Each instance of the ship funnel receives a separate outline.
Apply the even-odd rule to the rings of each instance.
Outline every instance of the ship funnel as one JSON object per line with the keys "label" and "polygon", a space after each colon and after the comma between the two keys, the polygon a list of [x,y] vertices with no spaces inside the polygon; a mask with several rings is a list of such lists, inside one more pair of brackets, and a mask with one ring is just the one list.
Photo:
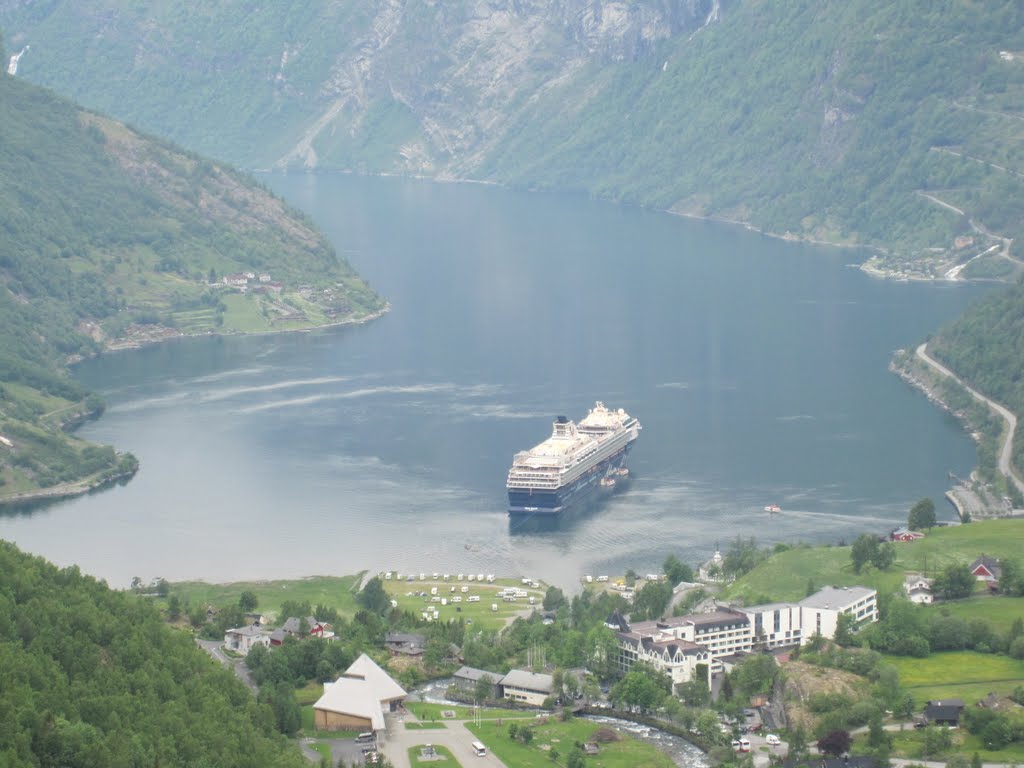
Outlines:
{"label": "ship funnel", "polygon": [[567,417],[563,415],[560,415],[556,417],[555,422],[559,424],[563,424],[568,423],[568,421]]}

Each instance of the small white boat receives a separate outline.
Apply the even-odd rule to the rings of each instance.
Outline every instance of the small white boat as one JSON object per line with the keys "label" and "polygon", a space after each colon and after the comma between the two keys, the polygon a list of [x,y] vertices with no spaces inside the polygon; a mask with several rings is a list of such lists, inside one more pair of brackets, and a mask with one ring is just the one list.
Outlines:
{"label": "small white boat", "polygon": [[774,504],[768,505],[763,508],[765,512],[772,513],[780,513],[782,510],[780,506]]}

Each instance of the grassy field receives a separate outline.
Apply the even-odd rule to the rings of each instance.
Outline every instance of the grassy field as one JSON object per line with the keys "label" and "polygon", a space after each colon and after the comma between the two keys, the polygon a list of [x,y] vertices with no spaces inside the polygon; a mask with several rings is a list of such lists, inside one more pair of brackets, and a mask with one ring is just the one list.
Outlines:
{"label": "grassy field", "polygon": [[335,608],[341,615],[353,615],[357,610],[355,596],[362,579],[362,573],[348,576],[319,576],[296,580],[237,582],[226,584],[211,584],[203,582],[176,582],[171,585],[171,593],[192,605],[209,605],[218,606],[237,603],[242,592],[248,590],[254,592],[258,599],[258,611],[275,615],[285,600],[307,601],[314,607],[319,604]]}
{"label": "grassy field", "polygon": [[808,582],[813,582],[817,588],[827,585],[865,585],[886,593],[898,591],[905,571],[918,571],[933,575],[950,563],[970,563],[983,553],[998,557],[1017,557],[1024,548],[1024,519],[1002,519],[975,522],[967,525],[931,529],[923,540],[894,544],[897,557],[895,565],[884,573],[868,567],[860,575],[853,572],[850,557],[850,547],[796,548],[772,557],[725,589],[726,596],[749,604],[779,600],[796,600],[805,596]]}
{"label": "grassy field", "polygon": [[740,600],[749,605],[776,601],[799,600],[806,596],[809,582],[813,582],[816,588],[832,585],[841,586],[861,585],[875,588],[882,592],[899,590],[903,577],[902,570],[895,569],[882,573],[870,568],[858,575],[853,570],[850,557],[850,547],[821,547],[817,548],[799,547],[792,550],[775,555],[725,589],[728,598]]}
{"label": "grassy field", "polygon": [[942,612],[969,622],[984,621],[997,632],[1006,633],[1017,618],[1024,618],[1024,597],[990,597],[986,595],[972,599],[935,603],[927,609],[935,613]]}
{"label": "grassy field", "polygon": [[[464,580],[459,582],[456,575],[452,575],[449,581],[431,579],[429,574],[423,574],[428,577],[422,581],[417,578],[413,581],[388,579],[383,582],[385,589],[400,609],[419,615],[428,610],[438,611],[438,620],[447,620],[461,618],[476,629],[499,630],[511,619],[518,615],[528,615],[534,608],[540,611],[545,590],[524,587],[519,580],[499,579],[492,584]],[[535,605],[530,607],[528,598],[507,603],[495,594],[500,590],[511,586],[524,590],[534,598]],[[437,589],[438,602],[433,602],[430,592],[433,587]],[[468,602],[467,597],[478,596],[480,602]],[[461,598],[457,604],[450,603],[451,598]],[[442,605],[439,599],[444,599],[448,604]]]}
{"label": "grassy field", "polygon": [[221,298],[226,308],[223,318],[223,328],[228,331],[251,332],[261,332],[272,330],[272,326],[263,314],[259,303],[254,296],[232,293],[224,294]]}
{"label": "grassy field", "polygon": [[[990,762],[1008,764],[1018,764],[1024,762],[1024,744],[1012,744],[1003,750],[995,751],[986,750],[979,737],[968,733],[965,729],[959,729],[952,732],[953,746],[949,753],[940,757],[932,757],[927,759],[943,761],[955,755],[963,755],[970,756],[977,752],[980,758],[986,763]],[[909,728],[901,732],[891,732],[893,739],[893,756],[911,759],[922,759],[922,746],[924,737],[922,732]],[[867,736],[862,734],[855,737],[854,752],[867,752]]]}
{"label": "grassy field", "polygon": [[898,556],[897,565],[905,569],[935,573],[951,562],[970,563],[982,554],[998,557],[1019,557],[1024,545],[1024,519],[1001,519],[975,522],[968,525],[932,529],[924,539],[906,543],[897,547]]}
{"label": "grassy field", "polygon": [[[564,760],[576,742],[588,742],[600,726],[590,721],[578,719],[563,722],[551,718],[534,727],[534,738],[528,746],[509,738],[508,723],[483,722],[479,726],[470,724],[466,727],[495,755],[507,765],[519,768],[549,768],[554,764],[551,759],[551,749],[557,749],[560,754],[559,763],[564,765]],[[601,745],[599,754],[586,757],[587,768],[634,768],[639,765],[648,768],[671,768],[674,764],[668,757],[647,743],[625,736],[619,741]]]}
{"label": "grassy field", "polygon": [[990,692],[1007,695],[1017,686],[1024,684],[1024,661],[1012,659],[1006,656],[962,651],[935,654],[923,659],[892,656],[886,656],[886,661],[896,667],[899,672],[901,682],[914,697],[919,707],[929,700],[948,698],[962,698],[969,707]]}
{"label": "grassy field", "polygon": [[409,747],[408,754],[410,763],[414,768],[417,766],[443,766],[443,768],[461,768],[461,764],[456,760],[450,750],[443,746],[439,745],[432,745],[437,756],[423,760],[420,759],[422,745]]}

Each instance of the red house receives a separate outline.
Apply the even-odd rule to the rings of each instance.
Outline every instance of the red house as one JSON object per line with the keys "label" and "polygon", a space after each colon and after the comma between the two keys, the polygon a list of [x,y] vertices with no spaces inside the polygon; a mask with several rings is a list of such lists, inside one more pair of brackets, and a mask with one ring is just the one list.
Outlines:
{"label": "red house", "polygon": [[971,573],[980,581],[985,581],[990,583],[997,582],[1001,576],[1001,568],[998,559],[989,557],[982,555],[970,566]]}
{"label": "red house", "polygon": [[900,528],[895,530],[890,534],[890,538],[892,541],[905,542],[924,538],[925,534],[922,532],[910,530],[906,528]]}

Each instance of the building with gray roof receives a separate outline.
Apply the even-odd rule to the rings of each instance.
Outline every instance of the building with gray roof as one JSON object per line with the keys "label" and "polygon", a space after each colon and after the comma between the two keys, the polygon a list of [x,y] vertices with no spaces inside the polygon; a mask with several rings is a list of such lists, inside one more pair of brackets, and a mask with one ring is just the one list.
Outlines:
{"label": "building with gray roof", "polygon": [[500,680],[500,686],[503,698],[536,706],[542,706],[545,700],[551,696],[553,691],[553,676],[545,674],[513,669]]}

